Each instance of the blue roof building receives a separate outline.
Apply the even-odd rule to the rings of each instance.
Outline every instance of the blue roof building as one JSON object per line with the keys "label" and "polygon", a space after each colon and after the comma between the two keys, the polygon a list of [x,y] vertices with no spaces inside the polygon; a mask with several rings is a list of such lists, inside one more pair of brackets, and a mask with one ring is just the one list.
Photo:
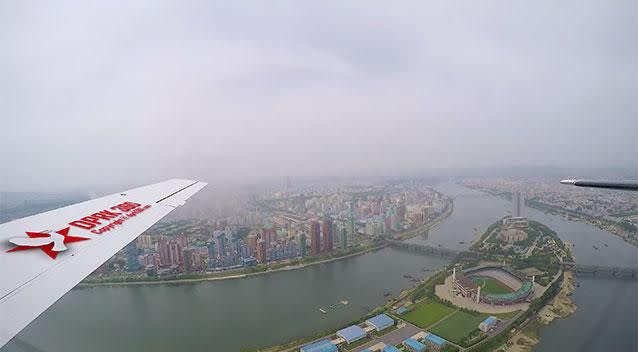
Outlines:
{"label": "blue roof building", "polygon": [[497,318],[493,316],[490,316],[484,320],[483,323],[488,324],[492,324],[497,321]]}
{"label": "blue roof building", "polygon": [[300,348],[300,352],[338,352],[337,346],[332,343],[329,339],[323,339],[304,346]]}
{"label": "blue roof building", "polygon": [[390,345],[386,345],[383,350],[383,352],[402,352],[399,349],[394,346]]}
{"label": "blue roof building", "polygon": [[367,324],[374,327],[377,331],[381,331],[394,325],[394,320],[385,314],[380,314],[367,320],[366,321]]}
{"label": "blue roof building", "polygon": [[488,331],[497,324],[498,320],[497,318],[493,316],[489,316],[489,317],[479,324],[479,329],[484,332],[486,332]]}
{"label": "blue roof building", "polygon": [[351,326],[337,331],[337,336],[338,336],[344,339],[348,344],[366,337],[366,333],[365,332],[362,328],[357,325],[353,325]]}
{"label": "blue roof building", "polygon": [[404,340],[402,344],[409,350],[413,352],[421,352],[426,351],[426,346],[418,341],[412,338],[407,338],[409,339]]}
{"label": "blue roof building", "polygon": [[434,345],[435,347],[440,349],[440,348],[444,347],[447,341],[444,339],[436,335],[430,333],[425,337],[426,341]]}
{"label": "blue roof building", "polygon": [[399,315],[405,314],[408,310],[407,308],[403,307],[399,307],[399,308],[395,310],[395,313]]}

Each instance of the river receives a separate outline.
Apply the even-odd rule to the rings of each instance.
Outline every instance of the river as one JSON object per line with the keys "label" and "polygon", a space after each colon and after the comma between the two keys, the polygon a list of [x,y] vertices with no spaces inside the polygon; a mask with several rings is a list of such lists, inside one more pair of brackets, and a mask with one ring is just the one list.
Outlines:
{"label": "river", "polygon": [[[339,261],[312,266],[303,269],[236,280],[144,286],[98,287],[74,289],[38,318],[0,351],[168,351],[235,351],[272,345],[337,327],[363,316],[374,307],[383,304],[385,292],[396,296],[401,290],[414,286],[403,274],[423,278],[447,263],[444,259],[419,255],[390,248],[384,249]],[[581,285],[573,296],[578,306],[575,314],[542,330],[538,351],[562,351],[638,350],[638,282],[592,278],[578,278]],[[508,212],[511,207],[505,200],[452,184],[441,184],[436,189],[455,198],[454,213],[440,225],[428,233],[410,240],[459,249],[467,249],[474,236],[474,228],[482,230]],[[551,227],[564,239],[575,244],[574,253],[578,263],[630,266],[637,266],[638,250],[613,235],[583,223],[568,221],[558,216],[548,215],[532,209],[526,209],[526,215]],[[320,307],[338,303],[347,299],[350,303],[325,315],[318,312]]]}

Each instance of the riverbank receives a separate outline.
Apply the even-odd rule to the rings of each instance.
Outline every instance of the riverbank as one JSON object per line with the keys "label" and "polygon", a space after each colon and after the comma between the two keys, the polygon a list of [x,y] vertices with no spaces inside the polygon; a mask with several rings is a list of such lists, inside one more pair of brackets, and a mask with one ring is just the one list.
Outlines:
{"label": "riverbank", "polygon": [[363,250],[348,254],[348,255],[325,259],[307,263],[285,266],[276,269],[245,273],[238,273],[225,276],[207,276],[199,278],[181,278],[170,280],[135,281],[130,281],[98,282],[82,282],[75,287],[82,288],[100,286],[115,286],[138,285],[170,284],[187,283],[191,283],[207,281],[214,281],[238,279],[286,271],[297,270],[305,268],[314,265],[322,264],[336,261],[353,257],[381,249],[388,245],[384,243],[377,246],[370,247]]}
{"label": "riverbank", "polygon": [[508,347],[505,351],[510,352],[531,352],[540,341],[538,334],[539,329],[550,324],[557,319],[563,319],[574,313],[577,308],[575,304],[570,298],[576,288],[576,280],[573,272],[564,272],[564,278],[559,292],[554,299],[540,310],[535,321],[531,322],[526,327],[511,338],[507,343]]}
{"label": "riverbank", "polygon": [[[602,217],[598,217],[553,205],[542,202],[536,199],[530,199],[525,202],[526,206],[536,209],[548,214],[557,215],[566,214],[570,221],[570,217],[576,219],[600,229],[608,232],[620,238],[638,248],[638,233],[625,230],[620,223],[614,222],[606,219]],[[469,185],[466,185],[466,187],[494,196],[499,197],[510,201],[512,196],[510,192],[496,190]]]}
{"label": "riverbank", "polygon": [[541,202],[537,200],[528,200],[526,205],[535,209],[552,214],[559,214],[563,213],[576,219],[581,220],[586,223],[608,232],[616,236],[621,238],[626,242],[631,244],[636,247],[638,247],[638,233],[631,233],[623,229],[621,224],[613,222],[600,217],[595,217],[587,214],[574,212],[573,210],[567,209],[549,204]]}
{"label": "riverbank", "polygon": [[[545,287],[535,283],[534,294],[526,303],[495,307],[485,303],[475,304],[473,300],[453,295],[452,272],[453,267],[465,268],[477,265],[476,255],[469,255],[471,250],[476,254],[481,254],[481,249],[475,248],[462,253],[454,260],[412,289],[403,291],[399,297],[376,308],[367,315],[343,327],[360,323],[372,315],[382,313],[391,314],[398,324],[412,324],[422,333],[433,333],[447,340],[450,347],[456,350],[486,351],[501,350],[507,346],[518,346],[515,348],[531,348],[539,342],[536,333],[540,324],[546,325],[555,319],[567,317],[577,309],[569,297],[574,292],[576,285],[573,273],[559,270]],[[312,336],[296,340],[288,343],[259,350],[261,352],[286,352],[298,349],[303,345],[322,338],[335,339],[335,329]],[[494,334],[485,335],[478,339],[474,339],[473,332],[477,324],[488,316],[493,314],[509,316],[502,319],[501,325]],[[460,325],[469,324],[467,328],[460,328],[442,325],[436,325],[453,314],[456,316]],[[452,314],[442,316],[424,324],[419,316],[434,316],[436,310],[453,310]],[[408,307],[408,314],[412,314],[412,318],[392,314],[397,307]],[[546,234],[556,239],[559,249],[563,247],[562,240],[547,227]],[[498,221],[486,229],[486,235],[492,233]],[[526,335],[517,336],[520,329],[531,332]],[[403,339],[408,337],[415,332],[410,331]],[[549,253],[539,253],[538,256],[543,257]],[[514,342],[507,341],[519,341],[518,345]],[[484,239],[485,235],[478,237]]]}
{"label": "riverbank", "polygon": [[576,281],[573,272],[564,272],[564,279],[559,293],[552,302],[539,311],[539,321],[544,325],[548,325],[556,319],[562,319],[572,314],[576,311],[576,306],[570,297],[574,292],[576,288]]}
{"label": "riverbank", "polygon": [[373,309],[364,316],[350,322],[339,327],[318,333],[311,336],[301,338],[282,344],[259,349],[254,352],[290,352],[299,350],[304,345],[317,340],[333,335],[336,330],[361,323],[374,316],[389,311],[401,302],[408,300],[418,292],[423,290],[429,285],[439,280],[440,277],[451,270],[451,266],[449,263],[447,266],[433,273],[430,277],[411,288],[403,290],[400,293],[395,299],[388,301],[384,304]]}
{"label": "riverbank", "polygon": [[432,229],[440,224],[452,214],[454,209],[454,203],[451,199],[448,205],[441,214],[437,218],[430,222],[416,229],[410,230],[397,234],[392,237],[396,240],[406,240],[420,235],[427,231]]}
{"label": "riverbank", "polygon": [[[144,277],[137,280],[133,277],[109,278],[102,282],[96,281],[86,280],[77,285],[77,287],[112,286],[135,285],[169,284],[174,283],[190,283],[206,281],[232,280],[285,271],[296,270],[308,267],[308,266],[326,263],[349,258],[383,248],[388,245],[385,243],[368,247],[361,250],[343,255],[304,263],[288,265],[272,269],[268,269],[256,272],[243,269],[219,273],[204,274],[200,277],[194,277],[190,276],[182,278],[178,277],[163,280],[159,279],[155,280]],[[395,238],[402,240],[416,236],[437,226],[452,214],[455,205],[451,199],[449,204],[441,215],[440,215],[431,222],[421,227],[398,234]]]}

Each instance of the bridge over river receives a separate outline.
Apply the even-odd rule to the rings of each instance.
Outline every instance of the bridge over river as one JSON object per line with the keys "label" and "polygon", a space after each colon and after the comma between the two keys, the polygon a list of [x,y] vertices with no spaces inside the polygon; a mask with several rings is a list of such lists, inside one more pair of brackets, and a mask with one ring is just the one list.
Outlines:
{"label": "bridge over river", "polygon": [[[602,266],[598,265],[591,265],[579,264],[572,262],[563,262],[562,265],[564,270],[568,270],[578,274],[587,274],[620,278],[638,278],[638,268]],[[464,252],[443,247],[422,244],[410,243],[404,241],[388,240],[386,242],[390,247],[422,253],[428,255],[439,256],[449,258],[455,258]],[[476,254],[477,253],[468,251],[468,253]]]}
{"label": "bridge over river", "polygon": [[452,258],[456,257],[463,252],[454,250],[443,247],[426,245],[422,244],[410,243],[404,241],[390,240],[386,240],[386,243],[390,246],[394,248],[398,248],[430,255]]}
{"label": "bridge over river", "polygon": [[572,271],[577,274],[588,274],[621,278],[632,278],[636,279],[638,276],[638,268],[622,267],[603,266],[595,265],[589,265],[579,264],[572,262],[562,262],[563,269],[567,270]]}

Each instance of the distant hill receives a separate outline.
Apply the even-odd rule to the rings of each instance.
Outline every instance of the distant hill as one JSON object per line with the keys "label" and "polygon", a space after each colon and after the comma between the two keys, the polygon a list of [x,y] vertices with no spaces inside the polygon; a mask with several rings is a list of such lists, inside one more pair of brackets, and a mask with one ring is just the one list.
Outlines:
{"label": "distant hill", "polygon": [[2,223],[36,214],[84,201],[89,199],[88,195],[77,193],[47,193],[25,192],[0,192],[0,223]]}

